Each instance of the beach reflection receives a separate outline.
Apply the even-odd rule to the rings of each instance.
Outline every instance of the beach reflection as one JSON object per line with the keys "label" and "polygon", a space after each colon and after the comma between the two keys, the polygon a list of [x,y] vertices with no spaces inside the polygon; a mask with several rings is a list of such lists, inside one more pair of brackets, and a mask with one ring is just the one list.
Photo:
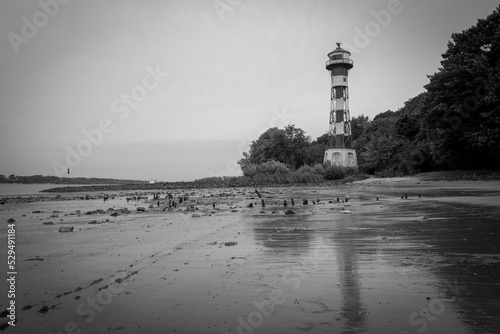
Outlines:
{"label": "beach reflection", "polygon": [[[448,204],[421,207],[413,205],[399,204],[375,214],[364,211],[370,206],[360,201],[355,204],[357,212],[351,215],[344,215],[334,212],[287,216],[254,216],[253,235],[255,242],[262,246],[260,250],[265,263],[281,268],[277,275],[289,269],[298,271],[299,289],[290,291],[287,298],[301,303],[321,301],[322,310],[303,308],[304,316],[313,318],[321,324],[328,324],[327,332],[344,333],[381,333],[389,331],[396,333],[441,332],[468,333],[480,328],[486,333],[499,325],[494,315],[499,311],[498,286],[494,281],[500,271],[498,254],[491,254],[499,239],[498,213],[486,214],[470,206],[455,208]],[[283,312],[293,314],[294,305],[285,305]],[[318,250],[330,255],[319,260],[315,255]],[[315,328],[313,321],[303,328]]]}
{"label": "beach reflection", "polygon": [[342,296],[341,309],[341,315],[346,321],[342,328],[342,333],[359,333],[366,332],[366,318],[368,313],[366,307],[363,302],[362,289],[359,272],[358,257],[359,251],[356,243],[352,242],[352,231],[346,230],[342,230],[338,232],[338,238],[336,238],[336,245],[335,249],[337,261],[337,268],[340,284],[340,288]]}

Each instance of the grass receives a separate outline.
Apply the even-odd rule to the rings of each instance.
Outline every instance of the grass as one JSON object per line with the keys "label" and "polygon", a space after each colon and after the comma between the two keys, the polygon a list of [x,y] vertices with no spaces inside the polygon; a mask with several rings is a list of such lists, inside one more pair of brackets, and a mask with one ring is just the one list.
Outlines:
{"label": "grass", "polygon": [[423,173],[413,175],[422,181],[481,181],[496,180],[500,180],[500,170],[488,169],[483,170],[464,170],[442,171]]}

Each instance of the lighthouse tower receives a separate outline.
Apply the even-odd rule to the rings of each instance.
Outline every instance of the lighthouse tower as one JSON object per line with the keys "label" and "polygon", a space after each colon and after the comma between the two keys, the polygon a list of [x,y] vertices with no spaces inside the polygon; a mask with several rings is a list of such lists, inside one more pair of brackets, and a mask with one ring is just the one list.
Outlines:
{"label": "lighthouse tower", "polygon": [[324,162],[341,167],[357,167],[357,159],[355,149],[351,148],[351,129],[349,107],[348,101],[349,97],[348,90],[348,72],[353,66],[353,62],[350,58],[351,53],[341,47],[341,43],[337,43],[337,48],[328,54],[329,59],[326,63],[326,69],[331,73],[331,102],[329,128],[328,137],[328,146],[325,152]]}

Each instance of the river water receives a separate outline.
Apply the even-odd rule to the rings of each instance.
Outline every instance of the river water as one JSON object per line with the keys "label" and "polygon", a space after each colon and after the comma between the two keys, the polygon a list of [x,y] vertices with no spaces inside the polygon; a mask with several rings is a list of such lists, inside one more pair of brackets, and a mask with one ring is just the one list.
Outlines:
{"label": "river water", "polygon": [[[59,187],[63,187],[63,184],[30,184],[8,183],[0,183],[0,196],[14,196],[41,195],[40,191],[47,189]],[[70,185],[73,186],[90,186],[88,185]]]}

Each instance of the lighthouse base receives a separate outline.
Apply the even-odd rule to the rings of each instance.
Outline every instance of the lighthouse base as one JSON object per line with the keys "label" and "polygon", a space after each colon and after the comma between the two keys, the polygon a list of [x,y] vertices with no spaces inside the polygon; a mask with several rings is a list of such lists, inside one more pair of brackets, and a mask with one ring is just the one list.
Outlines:
{"label": "lighthouse base", "polygon": [[328,163],[334,166],[345,167],[350,167],[357,168],[358,166],[357,161],[356,150],[351,148],[329,148],[325,150],[324,163],[326,164]]}

